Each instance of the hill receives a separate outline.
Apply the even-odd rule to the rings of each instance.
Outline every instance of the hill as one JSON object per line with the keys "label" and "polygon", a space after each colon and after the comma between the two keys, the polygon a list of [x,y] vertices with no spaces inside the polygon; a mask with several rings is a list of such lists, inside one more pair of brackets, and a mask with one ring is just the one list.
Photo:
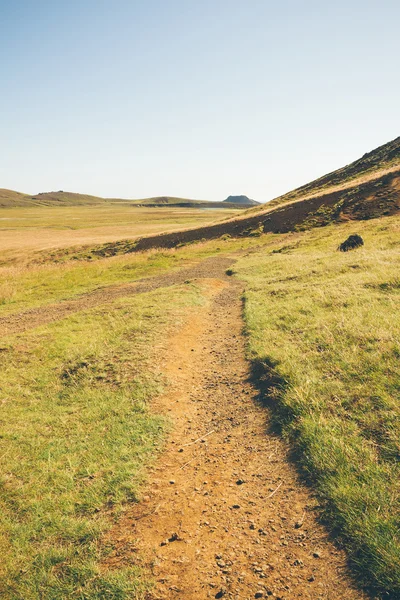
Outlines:
{"label": "hill", "polygon": [[0,188],[0,207],[9,206],[22,206],[29,202],[29,197],[25,194],[11,190],[5,189]]}
{"label": "hill", "polygon": [[296,228],[323,225],[333,221],[342,221],[350,219],[366,219],[395,213],[400,205],[400,136],[372,151],[350,164],[283,195],[265,204],[261,204],[244,196],[230,196],[221,202],[214,202],[165,196],[133,200],[100,197],[63,191],[42,193],[35,195],[25,194],[6,189],[0,189],[0,207],[35,206],[68,206],[91,205],[117,202],[128,203],[134,206],[213,208],[248,208],[244,216],[226,222],[227,233],[233,234],[254,225],[263,227],[264,231],[284,232]]}
{"label": "hill", "polygon": [[230,208],[247,208],[255,202],[249,201],[251,203],[231,202],[227,200],[223,202],[215,202],[204,200],[197,200],[166,196],[137,199],[105,198],[91,195],[69,192],[61,190],[56,192],[44,192],[33,195],[26,194],[6,189],[0,189],[0,208],[5,207],[52,206],[74,206],[97,205],[112,203],[122,203],[140,207],[157,207],[200,208],[217,208],[221,209]]}
{"label": "hill", "polygon": [[400,136],[394,140],[366,154],[358,160],[338,170],[320,178],[270,202],[247,210],[244,215],[205,227],[144,238],[136,242],[135,249],[140,250],[155,247],[171,247],[201,239],[211,239],[225,235],[238,236],[259,235],[264,232],[283,233],[308,229],[351,220],[364,220],[397,214],[400,208]]}
{"label": "hill", "polygon": [[228,203],[243,206],[243,205],[250,206],[258,206],[260,203],[256,201],[251,199],[244,195],[240,195],[236,196],[227,196],[229,197],[222,202],[224,203]]}
{"label": "hill", "polygon": [[164,206],[186,208],[235,208],[239,209],[241,208],[245,209],[252,205],[253,201],[249,201],[251,204],[244,202],[237,202],[227,199],[224,201],[218,201],[196,200],[176,197],[162,196],[129,201],[134,205],[150,207],[151,206],[160,208]]}
{"label": "hill", "polygon": [[196,206],[204,204],[206,201],[189,199],[176,197],[164,196],[132,200],[131,202],[132,204],[142,206],[154,206],[158,207],[167,206]]}
{"label": "hill", "polygon": [[89,195],[70,192],[65,192],[61,190],[57,192],[50,192],[40,193],[35,196],[32,196],[31,199],[34,203],[47,206],[65,206],[99,204],[106,202],[107,200],[100,197]]}
{"label": "hill", "polygon": [[[5,210],[3,234],[14,240],[18,225],[10,220],[14,211],[25,237],[44,238],[66,212],[79,228],[79,213],[88,215],[93,228],[99,216],[115,226],[120,210],[125,212],[129,238],[97,247],[81,247],[66,256],[48,253],[40,266],[32,260],[32,249],[22,245],[19,267],[0,264],[0,385],[2,389],[0,440],[4,476],[1,493],[0,548],[3,558],[0,579],[0,597],[33,599],[40,588],[42,600],[78,596],[84,588],[86,598],[143,596],[157,551],[178,559],[158,562],[159,598],[168,596],[165,585],[187,598],[202,597],[204,574],[215,573],[215,550],[243,546],[243,519],[248,520],[244,552],[229,554],[244,577],[233,581],[236,597],[259,597],[260,583],[273,597],[318,597],[321,590],[333,600],[400,599],[400,544],[398,536],[399,456],[398,372],[400,321],[395,309],[400,292],[396,246],[400,222],[397,216],[371,219],[367,187],[377,192],[391,185],[396,191],[397,170],[352,188],[354,204],[336,206],[338,192],[319,195],[210,226],[183,231],[182,220],[193,212],[208,220],[220,213],[196,210],[134,209],[129,202],[65,209]],[[143,213],[163,232],[168,218],[176,232],[134,240],[134,227]],[[200,569],[181,560],[186,538],[204,547]],[[337,246],[356,230],[366,243],[354,253],[338,253]],[[395,191],[388,210],[387,190],[373,209],[386,216],[399,204]],[[362,585],[371,587],[371,593],[356,590],[351,581],[342,579],[351,564]],[[139,553],[153,562],[142,573],[135,568]],[[333,546],[319,524],[322,520],[339,543]],[[226,596],[216,578],[211,596]],[[292,459],[302,466],[301,482],[293,470]],[[169,439],[167,426],[171,419],[178,424]],[[302,481],[305,474],[314,491],[309,495]],[[315,226],[333,221],[341,224],[316,230]],[[279,428],[286,438],[282,447],[275,430]],[[186,502],[198,489],[200,501]],[[158,250],[182,244],[174,252]],[[188,245],[205,237],[218,239]],[[74,235],[73,221],[65,234]],[[54,234],[59,239],[64,221]]]}
{"label": "hill", "polygon": [[341,168],[274,199],[262,208],[269,208],[297,200],[302,200],[320,195],[354,189],[361,185],[374,181],[380,180],[386,175],[394,172],[400,170],[400,137],[383,145],[372,151],[365,154],[359,159],[346,166]]}
{"label": "hill", "polygon": [[102,204],[108,201],[99,197],[88,195],[62,191],[41,193],[34,195],[26,194],[6,189],[0,189],[0,207],[11,207],[46,206],[75,206],[95,204]]}

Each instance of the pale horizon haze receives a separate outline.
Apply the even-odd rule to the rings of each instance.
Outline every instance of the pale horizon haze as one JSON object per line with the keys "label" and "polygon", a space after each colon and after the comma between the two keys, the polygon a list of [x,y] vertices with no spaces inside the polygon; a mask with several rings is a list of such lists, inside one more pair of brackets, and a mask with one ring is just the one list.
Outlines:
{"label": "pale horizon haze", "polygon": [[332,3],[316,1],[206,0],[199,2],[190,0],[104,1],[86,0],[65,2],[0,0],[0,133],[0,187],[34,194],[59,189],[108,197],[138,198],[165,195],[221,201],[229,195],[244,194],[262,203],[352,161],[400,135],[399,102],[400,2],[351,0]]}

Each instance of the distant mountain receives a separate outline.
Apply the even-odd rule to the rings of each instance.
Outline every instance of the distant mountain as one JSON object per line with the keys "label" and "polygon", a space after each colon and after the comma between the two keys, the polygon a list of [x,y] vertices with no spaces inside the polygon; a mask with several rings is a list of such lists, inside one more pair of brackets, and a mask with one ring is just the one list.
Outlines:
{"label": "distant mountain", "polygon": [[239,195],[235,196],[229,196],[222,202],[236,205],[247,206],[258,206],[260,203],[256,201],[251,199],[244,195]]}

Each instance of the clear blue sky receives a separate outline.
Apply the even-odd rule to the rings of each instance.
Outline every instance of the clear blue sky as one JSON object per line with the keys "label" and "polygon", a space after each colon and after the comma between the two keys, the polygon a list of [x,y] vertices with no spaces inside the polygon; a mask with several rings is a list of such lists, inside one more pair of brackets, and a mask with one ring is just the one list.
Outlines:
{"label": "clear blue sky", "polygon": [[59,189],[117,197],[141,197],[165,195],[221,200],[230,194],[246,194],[262,202],[267,200],[356,159],[367,151],[400,135],[400,34],[400,2],[396,0],[341,0],[326,2],[319,0],[112,0],[0,0],[0,186],[32,193]]}

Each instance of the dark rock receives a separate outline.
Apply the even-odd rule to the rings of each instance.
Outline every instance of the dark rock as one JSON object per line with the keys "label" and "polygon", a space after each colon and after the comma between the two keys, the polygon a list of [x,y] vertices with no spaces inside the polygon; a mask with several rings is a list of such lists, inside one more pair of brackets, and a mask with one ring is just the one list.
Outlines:
{"label": "dark rock", "polygon": [[364,245],[364,242],[361,236],[357,234],[353,234],[355,235],[350,235],[344,242],[339,245],[338,250],[344,252],[346,252],[350,250],[355,249]]}
{"label": "dark rock", "polygon": [[301,528],[303,524],[303,521],[299,520],[301,521],[297,521],[294,526],[297,529]]}
{"label": "dark rock", "polygon": [[304,564],[302,560],[301,559],[297,559],[293,562],[293,566],[304,566]]}

